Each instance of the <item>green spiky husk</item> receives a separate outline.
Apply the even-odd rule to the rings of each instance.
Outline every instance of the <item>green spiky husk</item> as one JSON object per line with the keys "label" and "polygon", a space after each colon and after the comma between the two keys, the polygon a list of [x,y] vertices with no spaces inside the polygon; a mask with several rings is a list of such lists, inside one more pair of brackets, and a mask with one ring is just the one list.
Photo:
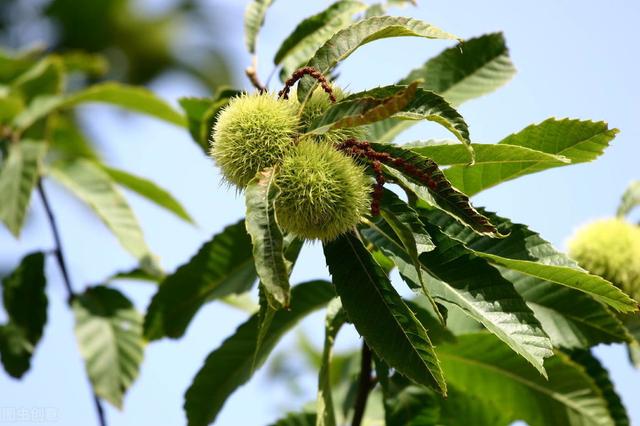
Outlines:
{"label": "green spiky husk", "polygon": [[257,172],[280,163],[284,157],[294,146],[294,138],[298,125],[298,119],[296,113],[296,106],[294,102],[279,100],[270,94],[260,94],[244,95],[231,100],[228,106],[222,110],[212,131],[211,154],[226,180],[241,189],[245,187]]}
{"label": "green spiky husk", "polygon": [[[310,124],[316,119],[323,115],[326,110],[330,107],[331,103],[327,94],[319,88],[314,91],[312,95],[308,100],[301,114],[300,119],[301,132],[305,132]],[[359,127],[350,127],[331,130],[321,135],[314,135],[310,136],[317,142],[326,142],[334,144],[338,144],[348,139],[362,139],[364,135],[364,131]],[[341,89],[334,87],[333,90],[338,102],[346,96]]]}
{"label": "green spiky husk", "polygon": [[611,218],[596,221],[581,228],[572,239],[569,244],[569,254],[583,267],[589,271],[605,278],[620,288],[636,300],[640,300],[640,227],[633,225],[622,219],[615,219]]}
{"label": "green spiky husk", "polygon": [[355,227],[367,212],[370,204],[371,181],[366,175],[364,169],[350,158],[339,152],[329,142],[318,143],[314,140],[304,138],[284,160],[279,168],[276,183],[282,192],[276,200],[276,216],[281,228],[299,237],[311,240],[330,241]]}

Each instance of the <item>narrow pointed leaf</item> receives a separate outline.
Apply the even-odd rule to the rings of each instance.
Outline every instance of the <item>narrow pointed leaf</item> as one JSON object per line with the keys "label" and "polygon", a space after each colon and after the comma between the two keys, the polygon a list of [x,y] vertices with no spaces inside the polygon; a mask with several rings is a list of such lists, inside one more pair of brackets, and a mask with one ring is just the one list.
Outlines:
{"label": "narrow pointed leaf", "polygon": [[375,353],[397,371],[419,384],[429,387],[446,395],[446,385],[431,343],[426,330],[396,292],[385,273],[373,259],[360,240],[353,234],[346,234],[324,246],[325,256],[335,287],[350,320]]}
{"label": "narrow pointed leaf", "polygon": [[290,286],[288,277],[289,273],[284,254],[284,238],[276,222],[275,213],[275,200],[280,190],[275,184],[273,168],[260,173],[251,181],[246,189],[246,205],[247,211],[246,226],[253,245],[253,254],[256,270],[263,286],[269,303],[275,310],[288,306]]}
{"label": "narrow pointed leaf", "polygon": [[[517,271],[499,268],[502,274],[507,280],[511,281],[540,321],[555,345],[567,348],[587,348],[600,343],[628,342],[629,336],[619,319],[601,303],[582,292]],[[489,212],[485,212],[503,233],[508,233],[508,237],[498,240],[480,236],[470,231],[443,213],[433,210],[420,209],[419,212],[424,219],[437,226],[449,236],[460,241],[477,254],[483,253],[510,259],[517,259],[534,261],[541,265],[558,265],[584,272],[576,263],[524,225],[512,223],[508,220]]]}
{"label": "narrow pointed leaf", "polygon": [[420,87],[432,91],[441,95],[453,105],[457,106],[467,101],[492,92],[505,84],[512,78],[516,71],[511,61],[503,34],[499,33],[494,33],[466,40],[461,45],[447,49],[418,68],[411,71],[401,83],[408,84],[414,81],[421,80]]}
{"label": "narrow pointed leaf", "polygon": [[[551,342],[532,312],[510,282],[504,279],[497,270],[457,241],[450,238],[441,232],[433,225],[424,224],[436,246],[435,250],[421,254],[420,259],[423,269],[435,278],[428,281],[429,290],[435,297],[457,305],[470,317],[484,325],[487,329],[508,344],[510,348],[528,361],[539,370],[541,374],[545,374],[543,363],[544,359],[552,355]],[[397,246],[373,229],[363,230],[368,240],[380,248],[393,252],[397,251]],[[417,283],[417,271],[412,276],[410,267],[405,267],[405,274]]]}
{"label": "narrow pointed leaf", "polygon": [[25,219],[31,196],[39,177],[41,165],[46,152],[46,143],[26,140],[15,143],[10,143],[7,157],[0,164],[0,192],[2,199],[0,206],[0,220],[16,238],[19,237]]}
{"label": "narrow pointed leaf", "polygon": [[180,203],[168,192],[150,180],[140,177],[119,169],[103,166],[103,168],[110,177],[117,183],[133,191],[159,206],[174,214],[185,221],[193,224],[193,220]]}
{"label": "narrow pointed leaf", "polygon": [[385,86],[351,95],[330,107],[321,117],[309,126],[308,133],[317,134],[323,134],[331,130],[347,127],[354,127],[382,120],[402,111],[407,107],[416,94],[417,83],[407,86]]}
{"label": "narrow pointed leaf", "polygon": [[[478,233],[494,236],[499,236],[500,234],[490,220],[481,214],[472,206],[468,197],[453,187],[435,162],[412,151],[391,145],[371,143],[371,147],[376,151],[390,154],[392,157],[403,160],[429,176],[429,179],[433,184],[424,188],[420,186],[429,184],[410,177],[406,178],[398,173],[393,174],[404,183],[419,196],[451,214]],[[403,167],[393,164],[388,164],[400,172],[404,172]],[[408,179],[414,182],[412,184]]]}
{"label": "narrow pointed leaf", "polygon": [[[506,256],[494,253],[507,249],[509,245],[522,244],[520,235],[526,233],[530,235],[532,240],[541,240],[537,234],[533,235],[526,227],[520,226],[521,231],[519,235],[507,236],[504,240],[494,244],[498,249],[488,249],[476,251],[477,255],[485,258],[495,264],[540,280],[554,283],[583,292],[621,312],[632,312],[637,310],[637,303],[615,286],[601,277],[591,274],[579,267],[564,255],[555,251],[550,244],[546,243],[544,248],[547,252],[546,258],[542,258],[542,249],[537,248],[536,256],[516,253]],[[468,239],[483,247],[491,247],[492,241],[481,236],[476,236],[466,233]],[[459,230],[459,232],[465,233],[459,226],[438,212],[434,212],[433,216],[439,218],[440,223],[448,221],[448,225]],[[495,223],[504,222],[499,218],[491,218]],[[564,265],[558,261],[564,261]]]}
{"label": "narrow pointed leaf", "polygon": [[47,311],[48,301],[45,291],[46,279],[44,273],[45,255],[39,251],[28,255],[23,258],[17,268],[9,275],[2,278],[2,300],[8,319],[8,324],[0,326],[0,353],[5,370],[13,377],[19,378],[29,369],[31,357],[42,335],[47,319]]}
{"label": "narrow pointed leaf", "polygon": [[482,253],[477,254],[489,260],[490,262],[535,278],[565,286],[588,294],[597,300],[621,312],[634,312],[638,310],[638,306],[636,302],[623,292],[612,284],[599,276],[591,274],[585,271],[578,270],[567,266],[549,265],[541,264],[535,261],[510,259],[490,254]]}
{"label": "narrow pointed leaf", "polygon": [[282,64],[282,75],[286,79],[294,71],[308,62],[317,50],[333,35],[353,22],[352,16],[366,7],[361,1],[342,0],[334,3],[325,10],[302,21],[284,41],[276,53],[274,59],[274,65]]}
{"label": "narrow pointed leaf", "polygon": [[[504,164],[509,165],[516,164],[525,166],[540,163],[553,163],[557,165],[567,164],[571,161],[565,157],[546,153],[527,148],[514,145],[488,144],[472,144],[476,156],[474,166],[485,164]],[[468,151],[462,146],[454,141],[442,143],[431,141],[424,142],[412,142],[403,145],[403,148],[407,148],[423,156],[431,159],[441,166],[458,165],[463,167],[469,163]]]}
{"label": "narrow pointed leaf", "polygon": [[[307,65],[315,68],[326,75],[340,62],[348,57],[359,47],[375,40],[394,37],[411,36],[435,39],[443,39],[458,40],[456,36],[445,32],[427,23],[410,18],[400,17],[378,16],[365,19],[339,31],[323,44],[309,61]],[[299,84],[297,96],[299,100],[304,101],[317,84],[307,79],[303,79]]]}
{"label": "narrow pointed leaf", "polygon": [[380,87],[351,95],[330,107],[318,120],[311,125],[308,133],[321,134],[336,128],[360,126],[384,120],[390,117],[405,120],[426,120],[435,122],[443,126],[462,142],[467,152],[467,163],[471,162],[474,157],[470,139],[468,127],[463,117],[440,96],[432,92],[421,89],[416,90],[417,82],[406,86],[400,86],[396,85]]}
{"label": "narrow pointed leaf", "polygon": [[435,246],[428,233],[424,227],[417,212],[410,206],[391,191],[385,190],[383,194],[381,211],[382,210],[383,217],[394,230],[408,251],[413,251],[416,257],[421,254],[435,249]]}
{"label": "narrow pointed leaf", "polygon": [[[221,346],[208,356],[185,395],[184,408],[186,412],[189,426],[204,426],[213,422],[229,396],[239,387],[246,383],[251,377],[258,331],[258,314],[254,314],[251,318],[240,326],[233,335],[223,342]],[[267,333],[264,338],[255,365],[257,369],[263,364],[281,337],[307,315],[328,303],[335,295],[331,284],[321,281],[313,281],[293,287],[290,310],[281,310],[276,312]]]}
{"label": "narrow pointed leaf", "polygon": [[521,420],[532,426],[564,426],[569,425],[598,426],[614,426],[607,403],[595,383],[580,365],[573,362],[565,355],[559,354],[547,360],[545,366],[550,375],[548,379],[541,377],[520,358],[516,356],[494,336],[486,333],[459,336],[457,344],[447,344],[439,346],[437,352],[441,359],[446,376],[452,386],[467,394],[487,402],[500,401],[500,410],[509,416],[512,421]]}
{"label": "narrow pointed leaf", "polygon": [[[498,144],[524,147],[550,154],[563,156],[567,158],[574,164],[592,161],[601,155],[618,132],[617,128],[611,130],[605,122],[584,121],[567,119],[561,120],[551,118],[539,124],[529,126],[518,133],[513,134],[502,140]],[[564,165],[559,163],[540,162],[525,164],[482,164],[470,166],[454,166],[446,170],[445,174],[454,186],[470,196],[505,181],[511,180],[525,175]]]}
{"label": "narrow pointed leaf", "polygon": [[[402,244],[408,256],[411,260],[413,268],[417,273],[418,283],[424,294],[434,306],[434,311],[443,325],[445,322],[439,312],[435,307],[435,302],[432,298],[430,293],[423,280],[419,257],[420,254],[435,249],[435,246],[423,226],[416,212],[396,195],[392,191],[385,190],[383,194],[381,215],[384,220],[393,231]],[[402,278],[406,280],[404,273],[404,268],[401,263],[398,267]],[[396,255],[388,253],[395,258],[396,263],[399,260]],[[384,224],[378,224],[382,227]],[[403,258],[400,262],[404,262]]]}
{"label": "narrow pointed leaf", "polygon": [[142,335],[142,317],[127,298],[116,290],[102,286],[98,286],[89,289],[73,300],[72,306],[75,317],[75,332],[80,351],[85,363],[86,369],[96,395],[121,408],[124,394],[138,376],[140,365],[143,359],[144,343]]}
{"label": "narrow pointed leaf", "polygon": [[250,0],[250,1],[245,10],[244,21],[245,43],[250,54],[255,54],[258,36],[259,31],[264,23],[265,16],[268,9],[270,7],[274,0]]}
{"label": "narrow pointed leaf", "polygon": [[147,311],[144,324],[145,337],[151,341],[165,336],[177,338],[182,336],[194,316],[205,303],[233,294],[240,294],[250,290],[257,278],[253,261],[251,241],[246,231],[244,220],[226,228],[203,245],[195,256],[163,280]]}
{"label": "narrow pointed leaf", "polygon": [[176,125],[182,127],[186,125],[186,121],[184,117],[166,102],[147,89],[110,82],[95,85],[72,94],[57,96],[41,96],[34,100],[28,109],[16,117],[13,124],[20,130],[26,129],[37,121],[58,110],[72,107],[85,103],[104,103],[121,107],[125,109],[148,115]]}
{"label": "narrow pointed leaf", "polygon": [[109,175],[91,160],[79,159],[73,162],[55,163],[48,171],[51,176],[92,209],[118,239],[123,248],[143,263],[152,262],[152,255],[144,239],[143,233],[137,220],[127,201],[117,189]]}
{"label": "narrow pointed leaf", "polygon": [[336,337],[340,329],[347,319],[346,314],[342,307],[340,300],[337,298],[330,302],[327,311],[325,323],[325,337],[323,350],[321,367],[319,372],[318,393],[316,405],[317,413],[317,421],[316,426],[335,426],[336,422],[331,385],[331,366],[333,346]]}
{"label": "narrow pointed leaf", "polygon": [[633,181],[629,186],[624,193],[619,206],[616,213],[618,217],[623,217],[627,215],[630,211],[640,204],[640,181]]}

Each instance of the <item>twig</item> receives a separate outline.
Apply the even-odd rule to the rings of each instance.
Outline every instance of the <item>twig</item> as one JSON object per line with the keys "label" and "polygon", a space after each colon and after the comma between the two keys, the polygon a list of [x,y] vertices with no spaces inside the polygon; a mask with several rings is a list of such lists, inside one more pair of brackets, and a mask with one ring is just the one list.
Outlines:
{"label": "twig", "polygon": [[245,73],[248,78],[254,87],[261,93],[267,92],[266,86],[262,84],[259,78],[257,71],[257,61],[255,55],[252,60],[252,65],[245,69]]}
{"label": "twig", "polygon": [[363,340],[361,355],[361,366],[359,378],[358,389],[354,406],[354,414],[352,422],[352,426],[360,426],[363,419],[369,394],[375,383],[372,379],[372,357],[371,350]]}
{"label": "twig", "polygon": [[[62,275],[64,284],[68,294],[68,302],[70,303],[76,296],[73,290],[67,266],[62,248],[60,234],[54,214],[43,186],[41,180],[38,180],[37,185],[38,192],[42,200],[43,204],[49,223],[53,235],[55,247],[53,251]],[[93,394],[96,410],[100,426],[107,426],[104,410],[101,402],[98,396],[94,392]]]}

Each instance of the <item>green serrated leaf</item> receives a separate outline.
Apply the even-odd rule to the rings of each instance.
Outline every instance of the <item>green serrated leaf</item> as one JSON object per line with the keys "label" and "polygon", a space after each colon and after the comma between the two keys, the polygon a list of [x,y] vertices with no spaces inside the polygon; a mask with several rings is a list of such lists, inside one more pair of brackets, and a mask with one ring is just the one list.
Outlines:
{"label": "green serrated leaf", "polygon": [[[318,49],[306,65],[317,69],[327,76],[335,66],[350,55],[359,47],[373,41],[384,38],[408,36],[422,37],[432,39],[442,39],[459,40],[456,36],[445,32],[425,22],[410,18],[400,17],[378,16],[362,20],[337,32]],[[314,80],[304,79],[299,82],[297,97],[303,103],[317,85]]]}
{"label": "green serrated leaf", "polygon": [[393,375],[389,381],[389,385],[383,386],[385,410],[385,426],[468,426],[471,418],[474,426],[506,426],[511,423],[501,409],[494,404],[466,394],[452,387],[446,399],[440,398],[434,393],[426,389],[418,387],[397,375]]}
{"label": "green serrated leaf", "polygon": [[244,220],[226,228],[201,247],[197,254],[173,273],[167,276],[152,299],[145,317],[144,328],[146,338],[152,340],[161,338],[165,336],[177,338],[182,336],[191,320],[201,306],[210,301],[230,295],[244,293],[252,287],[257,277],[253,261],[251,241],[246,231]]}
{"label": "green serrated leaf", "polygon": [[37,121],[58,110],[72,107],[85,103],[106,103],[151,116],[182,127],[186,126],[186,121],[184,117],[167,103],[159,98],[152,92],[144,88],[124,85],[118,83],[108,82],[98,84],[69,95],[59,96],[41,96],[35,99],[28,108],[15,118],[14,125],[18,130],[23,130],[29,127]]}
{"label": "green serrated leaf", "polygon": [[[507,165],[517,164],[524,166],[541,163],[555,163],[556,165],[569,164],[570,160],[565,157],[546,153],[519,146],[495,144],[475,144],[471,144],[475,154],[475,167],[482,164]],[[467,166],[469,161],[468,151],[457,142],[449,141],[442,142],[430,141],[420,142],[416,141],[408,143],[401,146],[431,159],[441,166],[450,165]]]}
{"label": "green serrated leaf", "polygon": [[[422,199],[449,213],[478,233],[493,236],[501,236],[490,220],[481,214],[471,205],[468,197],[454,188],[435,162],[412,151],[395,146],[375,143],[369,145],[376,151],[390,154],[394,158],[403,160],[407,164],[411,165],[429,176],[430,186],[428,182],[424,182],[412,177],[405,177],[403,166],[395,164],[387,164],[398,171],[392,174],[406,187]],[[427,185],[425,189],[422,185]]]}
{"label": "green serrated leaf", "polygon": [[276,222],[275,213],[275,201],[280,191],[275,182],[275,174],[272,168],[259,173],[248,185],[245,192],[247,209],[246,220],[247,231],[251,237],[253,248],[253,256],[257,273],[265,290],[268,302],[275,309],[286,308],[289,304],[289,292],[290,286],[288,277],[289,273],[284,254],[284,240],[283,235]]}
{"label": "green serrated leaf", "polygon": [[258,35],[260,29],[264,23],[265,16],[268,9],[270,7],[274,0],[250,0],[250,1],[246,8],[244,18],[245,44],[250,54],[255,54]]}
{"label": "green serrated leaf", "polygon": [[[418,68],[411,71],[407,77],[401,80],[398,84],[407,84],[414,81],[419,81],[421,88],[432,91],[442,96],[455,107],[467,101],[492,92],[508,82],[515,73],[515,68],[511,62],[503,35],[500,32],[466,40],[461,45],[447,49]],[[397,135],[414,123],[395,119],[388,119],[370,126],[369,130],[370,138],[375,141],[387,143],[392,141]]]}
{"label": "green serrated leaf", "polygon": [[623,195],[619,206],[618,207],[616,214],[618,217],[622,217],[626,216],[629,212],[640,204],[640,181],[633,181],[625,191]]}
{"label": "green serrated leaf", "polygon": [[[434,312],[444,325],[444,320],[437,309],[429,291],[424,282],[420,265],[419,254],[435,249],[435,246],[421,222],[416,212],[396,195],[390,191],[384,190],[382,201],[381,215],[384,220],[396,235],[402,244],[405,251],[410,259],[414,270],[417,271],[417,278],[423,293],[433,305]],[[401,276],[405,279],[403,262],[404,264],[404,258],[398,266]],[[397,255],[389,253],[397,262],[399,260]]]}
{"label": "green serrated leaf", "polygon": [[441,95],[453,105],[457,106],[467,101],[484,95],[493,92],[511,80],[516,71],[511,61],[504,37],[502,33],[494,33],[466,40],[458,46],[446,50],[428,61],[422,66],[413,70],[400,83],[407,84],[414,81],[421,80],[420,87],[432,91]]}
{"label": "green serrated leaf", "polygon": [[[254,314],[251,318],[240,326],[233,335],[223,342],[221,346],[208,356],[185,395],[184,408],[186,412],[189,426],[206,426],[214,421],[228,397],[240,386],[247,382],[251,377],[258,331],[258,314]],[[295,286],[292,290],[290,310],[280,310],[276,312],[267,333],[264,338],[255,363],[256,369],[261,366],[282,336],[299,322],[305,316],[328,303],[336,295],[331,285],[323,281],[312,281]]]}
{"label": "green serrated leaf", "polygon": [[0,326],[0,353],[5,370],[13,377],[18,378],[22,377],[30,367],[30,361],[36,346],[42,336],[47,319],[47,309],[48,303],[45,291],[46,279],[44,272],[45,255],[39,251],[28,255],[23,258],[17,268],[9,275],[2,279],[2,300],[8,319],[8,323]]}
{"label": "green serrated leaf", "polygon": [[511,259],[484,253],[477,253],[482,257],[487,258],[490,262],[535,278],[565,286],[588,294],[597,300],[621,312],[636,312],[638,309],[637,303],[618,288],[606,280],[599,276],[590,273],[565,266],[539,264],[535,261]]}
{"label": "green serrated leaf", "polygon": [[[510,282],[504,279],[497,270],[457,241],[450,238],[428,222],[425,226],[436,246],[435,250],[421,254],[420,259],[423,269],[435,278],[428,281],[429,290],[435,297],[458,306],[470,317],[479,322],[506,343],[516,352],[537,368],[541,374],[545,374],[543,360],[551,355],[551,342],[532,312]],[[377,230],[371,228],[362,231],[366,238],[376,246],[393,253],[397,253],[397,246]],[[404,265],[404,274],[414,282],[418,282],[417,271],[411,272],[411,266]]]}
{"label": "green serrated leaf", "polygon": [[54,163],[48,171],[49,175],[65,187],[72,193],[90,207],[118,239],[123,248],[144,264],[153,263],[153,256],[145,242],[141,228],[134,214],[126,200],[117,189],[109,175],[99,166],[90,160],[80,159],[72,162]]}
{"label": "green serrated leaf", "polygon": [[[567,348],[587,348],[600,343],[628,342],[628,334],[619,319],[601,303],[582,292],[515,271],[500,268],[501,274],[515,286],[542,324],[555,346]],[[470,249],[507,258],[530,260],[542,264],[563,266],[582,271],[576,263],[524,225],[513,223],[490,212],[484,212],[507,237],[499,240],[478,236],[444,214],[434,210],[419,210],[424,219],[437,226],[449,236],[462,242]]]}
{"label": "green serrated leaf", "polygon": [[97,286],[87,290],[73,300],[72,307],[75,317],[75,332],[81,354],[85,362],[85,366],[95,394],[121,409],[124,395],[138,375],[144,352],[144,341],[142,335],[142,317],[135,309],[131,302],[121,293],[116,290],[102,286]]}
{"label": "green serrated leaf", "polygon": [[[600,156],[617,133],[618,129],[609,129],[607,123],[566,119],[562,120],[551,118],[539,124],[529,126],[520,132],[511,135],[498,143],[504,145],[519,146],[555,155],[560,155],[568,158],[574,164],[591,161]],[[454,186],[470,196],[503,182],[551,168],[565,165],[559,163],[542,162],[525,164],[482,164],[471,166],[454,166],[446,170],[445,174]]]}
{"label": "green serrated leaf", "polygon": [[26,140],[15,143],[10,143],[8,149],[8,155],[0,165],[0,194],[2,194],[2,203],[0,203],[0,221],[5,224],[11,233],[18,239],[24,222],[32,193],[35,187],[40,174],[40,170],[46,151],[46,144],[42,142]]}
{"label": "green serrated leaf", "polygon": [[314,124],[318,128],[311,133],[322,133],[337,127],[357,126],[377,122],[383,123],[389,118],[412,121],[419,120],[426,120],[435,122],[443,126],[453,134],[463,145],[467,152],[466,164],[474,161],[474,152],[471,144],[468,127],[462,116],[439,95],[433,92],[422,89],[415,90],[416,82],[407,87],[395,85],[382,87],[351,95],[344,100],[330,107],[322,117]]}
{"label": "green serrated leaf", "polygon": [[285,80],[294,71],[307,63],[318,49],[334,34],[352,23],[352,16],[366,7],[361,1],[342,0],[334,3],[325,10],[302,21],[284,41],[276,53],[274,60],[275,65],[282,64],[282,74]]}
{"label": "green serrated leaf", "polygon": [[336,421],[332,394],[331,381],[331,368],[333,345],[336,337],[340,329],[347,319],[346,313],[343,309],[339,298],[330,301],[327,311],[325,323],[325,337],[318,383],[318,393],[316,405],[317,417],[317,421],[316,426],[336,426]]}
{"label": "green serrated leaf", "polygon": [[437,352],[442,361],[443,369],[450,384],[461,391],[483,401],[491,402],[500,401],[499,409],[513,421],[522,420],[532,426],[563,426],[567,425],[600,426],[614,426],[607,403],[597,386],[580,365],[573,362],[565,355],[559,354],[547,360],[545,366],[549,374],[548,380],[540,376],[520,358],[516,356],[494,336],[484,333],[459,336],[457,344],[445,344],[438,347]]}
{"label": "green serrated leaf", "polygon": [[428,233],[425,229],[416,211],[405,202],[401,200],[398,196],[389,190],[384,190],[381,206],[381,212],[384,219],[394,230],[408,251],[415,252],[416,259],[421,254],[435,249],[435,246]]}
{"label": "green serrated leaf", "polygon": [[310,125],[307,132],[313,134],[323,134],[331,130],[348,127],[354,127],[382,120],[405,110],[416,94],[417,83],[406,86],[386,86],[354,94],[329,107],[327,111]]}
{"label": "green serrated leaf", "polygon": [[355,234],[346,234],[324,245],[325,256],[335,287],[350,320],[373,351],[393,368],[417,383],[432,388],[441,394],[446,394],[446,385],[427,332],[393,288],[386,274],[374,260]]}
{"label": "green serrated leaf", "polygon": [[118,184],[131,190],[159,206],[173,213],[178,217],[189,223],[194,224],[193,220],[180,203],[168,192],[150,180],[137,176],[122,170],[102,165],[105,172]]}
{"label": "green serrated leaf", "polygon": [[[522,250],[519,246],[520,253],[513,253],[506,257],[494,253],[498,252],[502,253],[509,244],[521,244],[519,236],[507,237],[499,243],[466,233],[467,239],[473,241],[480,245],[484,250],[474,251],[476,255],[484,258],[493,264],[506,268],[543,281],[554,283],[583,292],[621,312],[632,312],[637,311],[637,303],[613,284],[598,276],[591,274],[578,266],[564,255],[557,253],[553,258],[547,257],[546,262],[540,262],[541,258],[531,255],[522,255]],[[438,212],[433,212],[432,216],[436,217],[447,225],[458,229],[458,233],[464,233],[456,223]],[[498,249],[488,249],[493,243]],[[557,263],[564,258],[565,265]],[[426,213],[425,217],[428,221],[430,214]],[[501,220],[493,217],[492,222]],[[547,242],[547,250],[551,249]]]}

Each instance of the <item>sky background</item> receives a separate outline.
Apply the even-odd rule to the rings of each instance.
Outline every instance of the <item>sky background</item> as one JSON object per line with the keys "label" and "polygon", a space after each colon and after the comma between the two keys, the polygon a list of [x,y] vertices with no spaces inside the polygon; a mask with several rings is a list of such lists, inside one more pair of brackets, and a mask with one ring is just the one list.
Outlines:
{"label": "sky background", "polygon": [[[473,202],[518,222],[528,224],[561,249],[578,225],[613,214],[623,190],[631,180],[640,178],[638,163],[640,152],[640,82],[637,77],[640,61],[635,53],[640,4],[634,1],[582,2],[575,0],[543,0],[535,2],[485,1],[419,1],[420,7],[392,11],[422,19],[465,38],[496,31],[504,31],[518,73],[513,81],[496,93],[465,104],[461,109],[475,142],[496,142],[509,134],[550,117],[604,120],[622,131],[602,158],[594,163],[562,168],[518,179],[482,193]],[[187,208],[199,226],[189,226],[132,194],[127,194],[144,229],[147,240],[169,272],[189,259],[203,242],[243,216],[244,200],[220,183],[220,175],[184,130],[144,117],[127,115],[108,107],[89,106],[82,109],[90,133],[97,141],[107,163],[150,178],[171,191]],[[216,302],[201,309],[182,340],[156,342],[147,348],[140,376],[126,397],[124,412],[107,407],[108,423],[113,426],[179,425],[185,422],[182,406],[183,394],[208,353],[217,346],[244,320],[246,315]],[[88,384],[72,331],[74,321],[64,302],[66,298],[57,268],[50,258],[48,265],[49,322],[30,371],[20,383],[0,373],[0,415],[16,408],[47,407],[59,424],[67,426],[94,425],[95,415]],[[75,289],[100,282],[114,272],[130,268],[134,263],[95,217],[54,183],[46,183],[58,218]],[[420,39],[399,38],[372,43],[359,50],[340,67],[340,84],[352,92],[394,82],[452,43]],[[228,400],[216,425],[265,425],[279,417],[283,409],[294,409],[315,397],[315,374],[299,377],[303,392],[292,400],[284,387],[270,384],[262,371]],[[269,10],[258,48],[260,74],[264,80],[271,70],[273,54],[298,21],[328,6],[325,0],[280,0]],[[35,198],[21,241],[15,241],[6,230],[0,228],[0,271],[11,270],[23,254],[52,244],[39,198]],[[232,52],[238,87],[248,87],[240,71],[250,63],[242,42],[243,1],[209,0],[210,8],[223,17],[223,37],[209,41]],[[629,366],[624,349],[616,345],[596,348],[596,353],[608,368],[636,426],[640,424],[640,373]],[[202,88],[183,75],[167,74],[154,81],[152,89],[171,102],[184,95],[205,95]],[[293,282],[328,277],[319,245],[307,245],[294,272]],[[134,282],[117,284],[143,311],[155,290],[151,285]],[[439,128],[423,123],[399,137],[400,142],[449,136]],[[301,326],[316,341],[321,341],[323,315],[315,314]],[[347,348],[357,344],[357,336],[351,331],[339,335],[339,347]],[[171,1],[146,0],[139,7],[154,12]],[[276,350],[289,352],[296,342],[293,332]]]}

